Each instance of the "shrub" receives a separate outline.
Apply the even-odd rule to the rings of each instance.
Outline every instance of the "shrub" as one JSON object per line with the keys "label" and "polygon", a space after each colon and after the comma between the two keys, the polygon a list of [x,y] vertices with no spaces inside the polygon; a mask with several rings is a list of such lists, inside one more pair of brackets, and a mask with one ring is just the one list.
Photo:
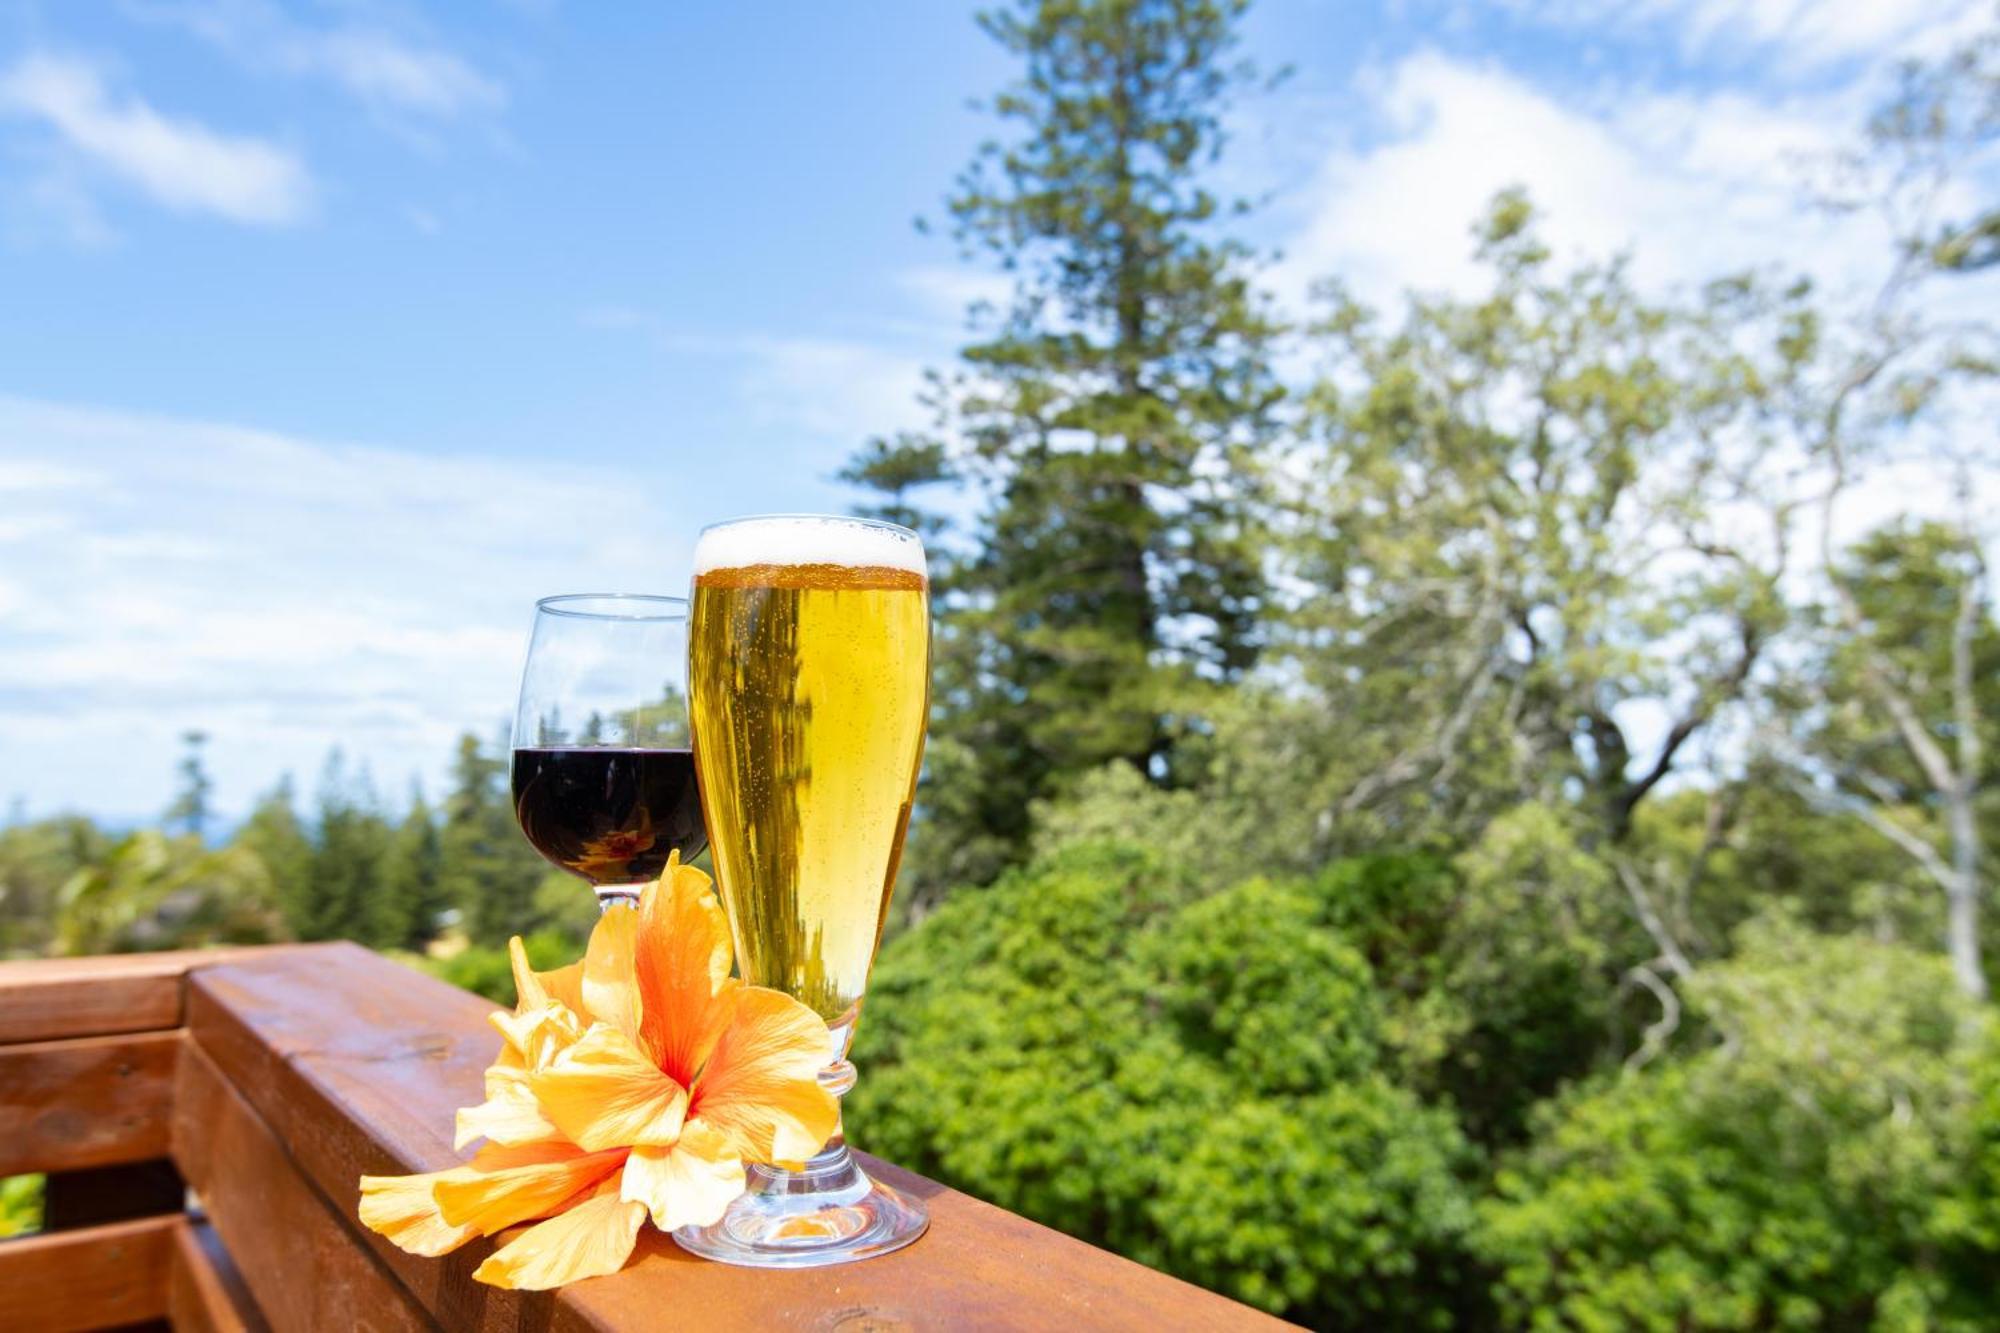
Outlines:
{"label": "shrub", "polygon": [[1073,844],[978,893],[961,894],[883,951],[848,1118],[859,1142],[1003,1206],[1272,1311],[1327,1327],[1447,1326],[1464,1294],[1458,1243],[1473,1219],[1462,1177],[1471,1155],[1448,1113],[1426,1107],[1382,1075],[1381,1005],[1368,964],[1301,890],[1254,880],[1198,900],[1153,855],[1112,843]]}
{"label": "shrub", "polygon": [[2000,1271],[1991,1103],[1976,1100],[1995,1078],[1987,1016],[1960,996],[1942,959],[1858,937],[1821,937],[1781,922],[1746,928],[1735,959],[1702,970],[1689,988],[1691,1004],[1723,1035],[1723,1045],[1678,1063],[1600,1082],[1544,1108],[1533,1144],[1504,1163],[1483,1213],[1477,1247],[1500,1269],[1499,1298],[1511,1324],[1527,1328],[1671,1330],[1797,1328],[1964,1329],[1992,1327],[1992,1274]]}

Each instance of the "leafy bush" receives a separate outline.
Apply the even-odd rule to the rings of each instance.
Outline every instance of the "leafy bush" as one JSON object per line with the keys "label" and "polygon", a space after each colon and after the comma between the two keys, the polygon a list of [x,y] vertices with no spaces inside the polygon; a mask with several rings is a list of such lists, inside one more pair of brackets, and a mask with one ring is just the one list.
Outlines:
{"label": "leafy bush", "polygon": [[[450,983],[488,998],[496,1003],[511,1006],[516,999],[509,955],[504,948],[474,945],[440,959],[411,954],[396,954],[399,959]],[[570,934],[555,930],[540,930],[522,938],[531,965],[538,970],[550,970],[576,961],[581,955],[581,946]]]}
{"label": "leafy bush", "polygon": [[139,830],[111,845],[98,860],[75,871],[57,892],[55,944],[61,953],[80,954],[136,951],[217,944],[261,943],[286,938],[266,865],[252,852],[236,845],[211,850],[192,836],[173,837],[155,830]]}
{"label": "leafy bush", "polygon": [[1366,958],[1321,921],[1321,908],[1301,890],[1254,880],[1199,899],[1153,856],[1125,845],[1075,844],[977,893],[961,894],[883,951],[848,1120],[866,1146],[1004,1206],[1272,1311],[1327,1327],[1446,1327],[1463,1297],[1458,1245],[1473,1216],[1462,1178],[1472,1156],[1448,1113],[1426,1107],[1382,1074],[1381,1007]]}
{"label": "leafy bush", "polygon": [[1499,1298],[1512,1325],[1537,1329],[1990,1328],[1994,1317],[1992,1278],[2000,1269],[1993,1148],[1995,1058],[1987,1015],[1961,997],[1941,959],[1860,937],[1818,937],[1789,922],[1746,927],[1735,959],[1702,970],[1690,988],[1692,1002],[1725,1038],[1722,1046],[1672,1065],[1602,1082],[1545,1108],[1534,1144],[1502,1166],[1482,1215],[1478,1247],[1500,1270]]}
{"label": "leafy bush", "polygon": [[0,1178],[0,1240],[30,1234],[40,1230],[43,1222],[45,1178],[42,1174],[27,1174]]}
{"label": "leafy bush", "polygon": [[1538,1101],[1594,1068],[1610,1045],[1615,1014],[1613,959],[1630,930],[1606,864],[1580,847],[1571,821],[1547,806],[1528,803],[1500,815],[1455,859],[1427,852],[1354,856],[1330,864],[1303,887],[1315,906],[1317,924],[1337,930],[1366,956],[1382,993],[1383,1033],[1400,1081],[1428,1099],[1453,1103],[1469,1135],[1484,1144],[1514,1142],[1524,1133],[1529,1109]]}

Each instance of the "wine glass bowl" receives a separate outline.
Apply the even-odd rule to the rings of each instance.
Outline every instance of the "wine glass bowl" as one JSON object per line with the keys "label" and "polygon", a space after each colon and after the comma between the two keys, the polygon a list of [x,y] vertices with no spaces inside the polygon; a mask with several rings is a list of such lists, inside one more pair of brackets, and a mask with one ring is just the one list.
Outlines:
{"label": "wine glass bowl", "polygon": [[568,594],[540,599],[536,606],[513,731],[511,779],[516,815],[525,837],[547,861],[589,882],[604,905],[635,901],[640,888],[659,874],[674,851],[689,860],[707,845],[690,748],[685,685],[687,604],[684,599],[640,594]]}

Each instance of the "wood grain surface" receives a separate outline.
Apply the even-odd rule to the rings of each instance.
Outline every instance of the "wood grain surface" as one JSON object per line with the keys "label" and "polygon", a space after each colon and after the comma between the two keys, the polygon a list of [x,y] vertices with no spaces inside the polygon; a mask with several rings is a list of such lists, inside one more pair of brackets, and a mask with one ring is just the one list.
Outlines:
{"label": "wood grain surface", "polygon": [[175,1064],[183,1037],[174,1031],[0,1045],[0,1176],[36,1171],[54,1172],[142,1161],[166,1156]]}
{"label": "wood grain surface", "polygon": [[158,953],[0,962],[0,1043],[171,1029],[181,1024],[184,977],[191,968],[234,956],[254,955],[262,949],[208,949]]}
{"label": "wood grain surface", "polygon": [[182,1060],[173,1120],[173,1151],[184,1175],[201,1196],[207,1214],[265,1319],[276,1330],[395,1330],[427,1328],[431,1321],[400,1284],[357,1239],[347,1218],[337,1215],[297,1166],[285,1147],[200,1050],[189,1050]]}
{"label": "wood grain surface", "polygon": [[267,1327],[232,1260],[208,1223],[184,1217],[175,1229],[169,1263],[166,1316],[176,1333],[259,1333]]}
{"label": "wood grain surface", "polygon": [[[651,1231],[628,1270],[554,1293],[521,1297],[480,1288],[468,1276],[486,1247],[474,1245],[445,1261],[411,1260],[375,1238],[364,1240],[445,1328],[633,1329],[637,1328],[889,1330],[910,1328],[1245,1329],[1281,1326],[1256,1311],[1062,1235],[899,1169],[864,1158],[868,1170],[925,1201],[933,1219],[929,1233],[906,1251],[859,1264],[811,1271],[745,1270],[694,1259]],[[195,1042],[342,1217],[352,1219],[359,1174],[439,1169],[459,1162],[449,1143],[453,1111],[482,1099],[480,1075],[499,1041],[485,1021],[492,1005],[351,945],[326,945],[206,967],[191,975],[187,1018]],[[225,1225],[230,1251],[245,1260]]]}
{"label": "wood grain surface", "polygon": [[73,1330],[111,1328],[160,1318],[166,1313],[169,1258],[178,1217],[168,1216],[117,1223],[0,1243],[0,1292],[5,1294],[0,1320],[11,1333],[69,1333]]}

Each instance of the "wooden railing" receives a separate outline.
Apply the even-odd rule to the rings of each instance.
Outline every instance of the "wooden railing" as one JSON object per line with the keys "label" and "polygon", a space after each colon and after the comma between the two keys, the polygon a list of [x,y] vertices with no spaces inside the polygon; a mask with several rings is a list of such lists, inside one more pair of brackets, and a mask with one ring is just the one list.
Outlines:
{"label": "wooden railing", "polygon": [[457,1163],[449,1141],[454,1108],[481,1100],[481,1072],[496,1050],[486,1001],[347,944],[0,964],[0,1175],[48,1172],[46,1231],[0,1244],[0,1326],[12,1331],[93,1329],[162,1321],[177,1329],[824,1329],[863,1333],[909,1328],[1230,1329],[1274,1326],[1260,1314],[870,1158],[867,1169],[927,1202],[932,1229],[911,1249],[855,1266],[796,1272],[743,1270],[693,1259],[649,1229],[628,1269],[554,1293],[507,1293],[472,1282],[470,1273],[491,1247],[478,1243],[440,1261],[408,1257],[355,1222],[359,1175],[439,1169]]}

